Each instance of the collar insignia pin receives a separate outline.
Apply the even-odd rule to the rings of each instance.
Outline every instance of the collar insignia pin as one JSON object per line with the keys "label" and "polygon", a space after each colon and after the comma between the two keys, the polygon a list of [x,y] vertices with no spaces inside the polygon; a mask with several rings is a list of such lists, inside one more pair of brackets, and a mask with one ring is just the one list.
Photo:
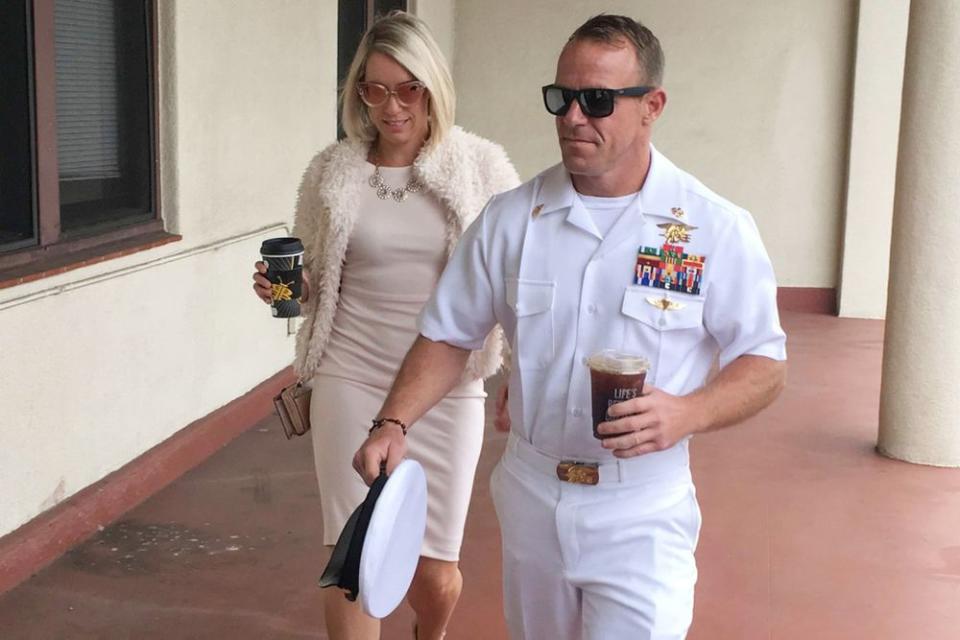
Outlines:
{"label": "collar insignia pin", "polygon": [[539,216],[544,206],[543,204],[538,204],[532,209],[531,214],[532,218],[535,219]]}

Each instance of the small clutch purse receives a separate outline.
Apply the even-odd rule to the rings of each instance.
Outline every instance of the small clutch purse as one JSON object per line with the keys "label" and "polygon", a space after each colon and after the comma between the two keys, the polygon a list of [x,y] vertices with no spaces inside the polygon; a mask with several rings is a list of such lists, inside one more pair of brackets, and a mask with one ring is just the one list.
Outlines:
{"label": "small clutch purse", "polygon": [[307,433],[310,429],[310,406],[312,389],[299,381],[282,389],[280,393],[273,400],[287,439]]}

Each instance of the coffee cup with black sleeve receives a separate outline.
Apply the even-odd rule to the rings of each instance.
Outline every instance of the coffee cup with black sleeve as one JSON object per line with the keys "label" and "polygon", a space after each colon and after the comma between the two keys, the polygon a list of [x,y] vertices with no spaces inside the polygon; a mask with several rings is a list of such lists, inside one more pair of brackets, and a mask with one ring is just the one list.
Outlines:
{"label": "coffee cup with black sleeve", "polygon": [[293,237],[282,237],[265,240],[262,244],[260,252],[267,269],[265,276],[271,283],[271,311],[273,316],[280,319],[300,316],[300,298],[302,294],[303,282],[302,268],[304,248],[300,239]]}

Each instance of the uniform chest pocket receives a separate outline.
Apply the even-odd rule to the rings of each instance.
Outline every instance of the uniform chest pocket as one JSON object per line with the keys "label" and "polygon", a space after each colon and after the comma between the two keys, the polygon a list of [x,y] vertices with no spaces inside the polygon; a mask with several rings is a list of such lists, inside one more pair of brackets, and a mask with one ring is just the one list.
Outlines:
{"label": "uniform chest pocket", "polygon": [[663,291],[642,287],[633,287],[626,289],[622,305],[622,313],[659,331],[701,328],[703,323],[703,307],[704,303],[703,299],[676,295],[667,297]]}
{"label": "uniform chest pocket", "polygon": [[515,353],[519,369],[543,369],[554,359],[554,303],[556,284],[551,281],[542,281],[512,278],[506,278],[505,282],[506,302],[516,316],[516,336]]}
{"label": "uniform chest pocket", "polygon": [[677,366],[704,338],[703,315],[704,300],[700,298],[684,296],[647,287],[628,287],[625,292],[621,310],[626,322],[623,344],[624,350],[641,354],[648,358],[652,365],[652,376],[648,376],[648,382],[656,386],[666,384],[675,371]]}

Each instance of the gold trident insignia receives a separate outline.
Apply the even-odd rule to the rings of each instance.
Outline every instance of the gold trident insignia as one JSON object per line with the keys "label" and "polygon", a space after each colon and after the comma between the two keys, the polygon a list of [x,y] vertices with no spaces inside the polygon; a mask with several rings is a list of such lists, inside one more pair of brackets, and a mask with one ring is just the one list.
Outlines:
{"label": "gold trident insignia", "polygon": [[673,244],[689,242],[691,241],[690,231],[697,229],[697,227],[681,223],[661,223],[656,226],[664,230],[663,236],[666,240],[668,244]]}

